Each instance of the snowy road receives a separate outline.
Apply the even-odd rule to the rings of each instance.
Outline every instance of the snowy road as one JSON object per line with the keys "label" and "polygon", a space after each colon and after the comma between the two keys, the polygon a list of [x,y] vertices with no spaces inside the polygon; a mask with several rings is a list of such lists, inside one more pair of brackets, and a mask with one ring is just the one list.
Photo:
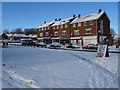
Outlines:
{"label": "snowy road", "polygon": [[33,47],[31,48],[29,47],[11,46],[8,48],[4,48],[3,51],[3,64],[5,64],[5,66],[3,66],[3,78],[2,76],[3,84],[3,88],[14,88],[12,87],[24,88],[28,87],[35,88],[117,88],[118,86],[117,81],[117,71],[118,65],[117,67],[118,59],[118,54],[110,54],[110,57],[106,58],[102,58],[96,57],[96,53],[95,52],[91,52],[71,51],[55,50]]}

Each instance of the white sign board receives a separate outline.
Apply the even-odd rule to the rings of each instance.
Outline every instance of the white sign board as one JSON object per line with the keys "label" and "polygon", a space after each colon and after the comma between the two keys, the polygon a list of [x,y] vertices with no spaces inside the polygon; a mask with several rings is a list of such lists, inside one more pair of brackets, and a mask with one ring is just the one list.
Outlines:
{"label": "white sign board", "polygon": [[106,57],[107,54],[109,57],[108,53],[107,49],[108,51],[107,45],[98,45],[97,56],[100,57]]}

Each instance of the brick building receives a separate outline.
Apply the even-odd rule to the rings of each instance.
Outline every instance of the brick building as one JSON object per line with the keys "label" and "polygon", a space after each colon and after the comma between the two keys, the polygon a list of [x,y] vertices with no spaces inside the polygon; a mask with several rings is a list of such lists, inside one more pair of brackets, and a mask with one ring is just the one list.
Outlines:
{"label": "brick building", "polygon": [[98,9],[100,10],[96,13],[88,15],[82,16],[79,13],[78,16],[73,15],[73,17],[71,18],[60,20],[62,19],[55,19],[54,21],[50,22],[45,22],[40,26],[38,28],[38,40],[41,42],[50,43],[57,42],[61,43],[65,42],[66,43],[70,43],[77,44],[79,46],[83,46],[89,44],[96,44],[100,43],[103,44],[107,44],[111,45],[112,43],[112,38],[110,32],[110,21],[105,11],[101,11],[101,9]]}

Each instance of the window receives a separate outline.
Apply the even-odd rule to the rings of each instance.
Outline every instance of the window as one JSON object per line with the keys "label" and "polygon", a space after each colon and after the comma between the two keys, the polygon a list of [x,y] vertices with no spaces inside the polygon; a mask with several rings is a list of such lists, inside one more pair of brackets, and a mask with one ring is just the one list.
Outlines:
{"label": "window", "polygon": [[46,31],[45,36],[49,36],[49,32],[47,32]]}
{"label": "window", "polygon": [[55,33],[54,31],[54,36],[58,36],[58,31],[56,31]]}
{"label": "window", "polygon": [[46,29],[44,28],[43,26],[42,30]]}
{"label": "window", "polygon": [[80,30],[74,30],[74,35],[79,35],[80,34]]}
{"label": "window", "polygon": [[62,35],[66,35],[66,30],[64,31],[62,31]]}
{"label": "window", "polygon": [[92,32],[92,28],[88,28],[90,29],[85,29],[85,34],[91,34]]}
{"label": "window", "polygon": [[67,28],[67,24],[65,24],[65,28]]}
{"label": "window", "polygon": [[59,29],[59,26],[57,26],[57,29]]}
{"label": "window", "polygon": [[44,30],[48,29],[46,28],[46,26]]}
{"label": "window", "polygon": [[87,22],[84,22],[84,26],[87,26]]}
{"label": "window", "polygon": [[76,24],[73,24],[73,27],[76,27]]}
{"label": "window", "polygon": [[78,26],[81,26],[81,23],[78,23]]}
{"label": "window", "polygon": [[90,22],[90,25],[94,25],[92,24],[94,23],[92,19]]}
{"label": "window", "polygon": [[55,26],[53,26],[53,29],[55,29]]}
{"label": "window", "polygon": [[61,25],[61,28],[63,28],[63,25]]}
{"label": "window", "polygon": [[44,36],[43,35],[43,33],[40,33],[40,37]]}
{"label": "window", "polygon": [[49,30],[50,28],[51,27],[46,28]]}

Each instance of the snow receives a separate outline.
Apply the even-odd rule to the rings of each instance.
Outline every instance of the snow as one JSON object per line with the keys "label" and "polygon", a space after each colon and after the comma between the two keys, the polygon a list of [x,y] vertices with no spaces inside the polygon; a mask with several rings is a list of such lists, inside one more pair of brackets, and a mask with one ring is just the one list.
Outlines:
{"label": "snow", "polygon": [[55,21],[55,23],[51,26],[56,26],[65,24],[69,23],[71,19],[74,19],[72,18],[67,18],[69,19],[64,19],[59,21]]}
{"label": "snow", "polygon": [[29,37],[27,35],[23,34],[15,34],[12,36],[19,37]]}
{"label": "snow", "polygon": [[43,24],[37,28],[40,28],[47,27],[55,22],[56,21],[51,21],[53,22],[47,22],[44,24]]}
{"label": "snow", "polygon": [[75,23],[88,21],[93,20],[100,18],[101,14],[102,16],[104,12],[105,13],[103,10],[102,12],[93,14],[83,16],[79,17],[78,17],[71,22],[71,24]]}
{"label": "snow", "polygon": [[118,55],[120,54],[114,53],[110,53],[110,57],[103,57],[105,58],[96,57],[96,52],[92,52],[74,51],[54,50],[52,49],[33,47],[28,47],[14,46],[10,46],[7,48],[3,48],[3,64],[5,64],[2,71],[3,73],[2,79],[3,83],[3,88],[117,88],[118,86],[117,82],[118,68]]}

